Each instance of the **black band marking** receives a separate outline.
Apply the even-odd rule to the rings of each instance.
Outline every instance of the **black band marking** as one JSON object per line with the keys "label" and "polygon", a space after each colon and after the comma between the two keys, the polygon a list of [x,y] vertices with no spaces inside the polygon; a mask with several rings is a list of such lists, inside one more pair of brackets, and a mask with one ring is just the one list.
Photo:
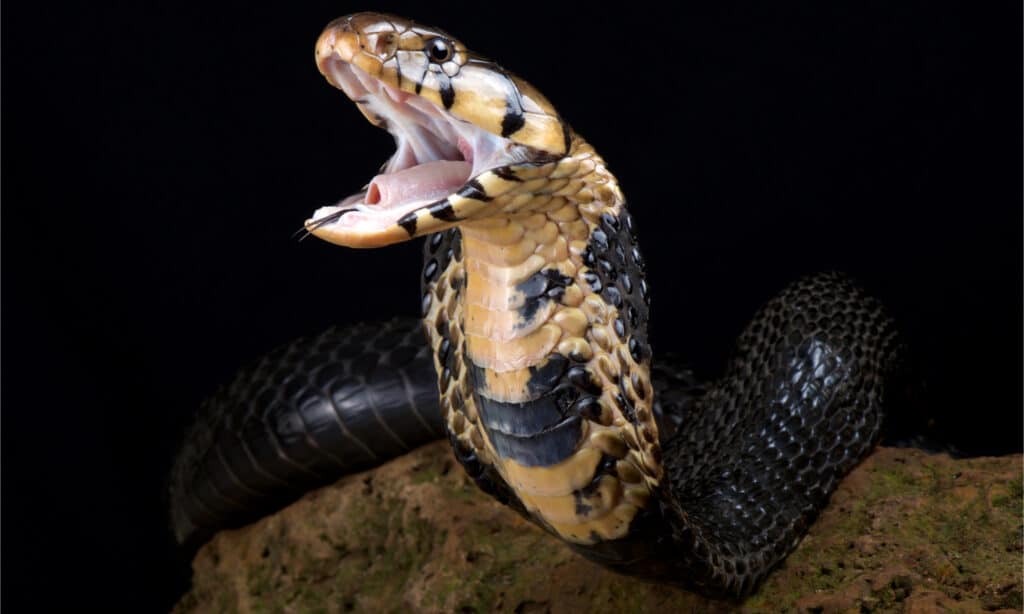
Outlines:
{"label": "black band marking", "polygon": [[[526,396],[521,403],[533,401],[556,390],[563,381],[570,359],[556,352],[549,355],[547,359],[541,364],[528,367],[530,376],[526,383]],[[479,391],[488,391],[486,369],[470,362],[470,373],[473,380],[474,388]],[[563,394],[557,400],[561,418],[568,414],[567,409],[578,395],[569,395],[570,399]],[[554,424],[554,420],[547,425]],[[493,404],[497,401],[489,401]],[[514,403],[510,405],[520,405]]]}
{"label": "black band marking", "polygon": [[516,403],[497,401],[478,394],[478,411],[482,422],[488,432],[500,432],[507,435],[519,437],[531,437],[554,427],[566,417],[556,401],[556,396],[548,394],[531,401]]}
{"label": "black band marking", "polygon": [[450,79],[446,74],[442,79],[441,74],[444,74],[439,72],[439,91],[440,97],[445,109],[450,109],[454,103],[455,97],[455,92]]}
{"label": "black band marking", "polygon": [[507,138],[522,128],[525,124],[525,117],[520,113],[516,114],[510,111],[503,117],[502,124],[502,129],[501,136]]}
{"label": "black band marking", "polygon": [[488,435],[498,454],[502,458],[515,461],[525,466],[552,466],[566,459],[574,453],[582,433],[582,419],[578,416],[571,416],[549,429],[528,437],[520,437],[504,433],[498,430],[489,430]]}
{"label": "black band marking", "polygon": [[397,223],[407,232],[410,237],[416,233],[417,223],[416,211],[413,211],[400,218]]}
{"label": "black band marking", "polygon": [[431,216],[437,219],[448,222],[454,222],[459,220],[452,205],[448,199],[445,199],[429,205],[427,209]]}
{"label": "black band marking", "polygon": [[569,360],[564,356],[556,352],[549,355],[546,361],[542,364],[529,367],[530,377],[527,382],[527,389],[531,397],[538,397],[552,391],[562,379],[568,366]]}
{"label": "black band marking", "polygon": [[469,180],[464,186],[458,190],[457,194],[462,197],[469,198],[483,202],[488,202],[494,199],[491,196],[487,195],[482,185],[474,178]]}
{"label": "black band marking", "polygon": [[492,169],[492,172],[497,176],[504,180],[514,182],[522,182],[523,180],[515,174],[511,167],[507,166]]}
{"label": "black band marking", "polygon": [[[629,213],[623,208],[617,216],[606,213],[601,216],[600,226],[594,229],[583,255],[583,261],[589,269],[582,277],[594,292],[598,292],[606,303],[617,308],[616,317],[613,321],[616,333],[627,345],[632,357],[639,362],[650,357],[651,353],[647,340],[648,308],[646,283],[644,279],[644,263],[636,244],[635,225]],[[639,295],[634,288],[639,288]]]}
{"label": "black band marking", "polygon": [[506,138],[518,131],[525,125],[525,120],[524,111],[519,96],[518,90],[510,80],[513,90],[506,99],[506,111],[501,123],[502,129],[501,136]]}
{"label": "black band marking", "polygon": [[420,77],[416,82],[415,88],[415,92],[418,96],[421,92],[422,88],[427,76],[429,73],[430,64],[429,62],[425,64],[424,69]]}
{"label": "black band marking", "polygon": [[515,290],[522,292],[525,298],[523,304],[518,310],[523,322],[529,323],[540,308],[548,301],[552,300],[557,301],[561,300],[567,286],[572,283],[572,278],[564,275],[556,269],[542,269],[515,286]]}

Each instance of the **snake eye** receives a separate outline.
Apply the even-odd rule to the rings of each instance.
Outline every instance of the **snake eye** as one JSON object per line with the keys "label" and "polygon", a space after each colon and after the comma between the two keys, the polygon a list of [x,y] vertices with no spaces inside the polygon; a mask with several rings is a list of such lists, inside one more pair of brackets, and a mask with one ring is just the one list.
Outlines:
{"label": "snake eye", "polygon": [[432,61],[438,63],[446,62],[452,58],[453,53],[451,44],[447,41],[441,38],[434,38],[427,43],[425,50]]}

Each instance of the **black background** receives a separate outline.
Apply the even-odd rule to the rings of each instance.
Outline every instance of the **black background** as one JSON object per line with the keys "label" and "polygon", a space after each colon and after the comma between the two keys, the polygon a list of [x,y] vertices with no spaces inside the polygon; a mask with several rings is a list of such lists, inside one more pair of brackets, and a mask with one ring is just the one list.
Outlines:
{"label": "black background", "polygon": [[[302,8],[255,7],[243,2],[155,5],[127,2],[5,6],[3,22],[3,594],[5,605],[71,602],[165,611],[188,581],[164,530],[162,485],[177,439],[193,408],[238,366],[279,343],[339,322],[416,312],[419,243],[361,252],[290,238],[309,213],[358,189],[391,153],[393,144],[320,77],[312,61],[312,42],[329,19],[364,7],[340,2],[302,3]],[[707,375],[722,367],[737,332],[760,304],[800,274],[827,269],[847,270],[883,299],[900,320],[918,359],[936,432],[971,453],[997,453],[1021,449],[1021,3],[810,3],[802,8],[709,4],[660,11],[635,3],[612,11],[593,4],[513,2],[470,5],[395,2],[380,7],[439,26],[533,82],[616,171],[639,225],[652,288],[655,350],[676,348]]]}

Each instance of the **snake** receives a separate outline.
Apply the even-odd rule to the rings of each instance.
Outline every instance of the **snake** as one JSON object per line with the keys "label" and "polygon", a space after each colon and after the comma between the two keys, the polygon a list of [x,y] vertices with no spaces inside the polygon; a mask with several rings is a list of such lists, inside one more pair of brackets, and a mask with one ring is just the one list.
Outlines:
{"label": "snake", "polygon": [[701,383],[669,353],[655,360],[649,335],[651,295],[635,222],[619,184],[600,155],[561,116],[537,89],[447,33],[394,15],[359,12],[330,22],[315,44],[315,60],[322,75],[345,94],[371,123],[393,134],[397,150],[361,191],[312,213],[303,232],[349,248],[375,248],[424,237],[419,318],[339,326],[277,349],[243,370],[203,404],[170,471],[171,526],[178,542],[196,547],[222,528],[244,524],[341,475],[376,465],[430,441],[447,437],[455,457],[478,487],[589,559],[620,573],[724,598],[748,595],[798,545],[840,481],[877,443],[901,352],[898,331],[882,305],[841,272],[817,273],[797,280],[764,305],[739,337],[733,356],[720,379]]}

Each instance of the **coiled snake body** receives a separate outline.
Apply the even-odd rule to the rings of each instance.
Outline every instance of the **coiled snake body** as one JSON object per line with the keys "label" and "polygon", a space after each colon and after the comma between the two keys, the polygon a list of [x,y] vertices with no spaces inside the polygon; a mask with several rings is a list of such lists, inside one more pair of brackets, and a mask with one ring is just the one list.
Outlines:
{"label": "coiled snake body", "polygon": [[305,228],[322,239],[352,247],[376,247],[425,235],[421,301],[426,344],[417,323],[396,320],[383,325],[336,329],[272,353],[208,402],[173,468],[171,494],[173,524],[179,541],[197,544],[223,526],[244,521],[309,488],[446,434],[461,464],[480,487],[588,557],[615,569],[717,595],[747,593],[794,548],[843,475],[872,449],[880,433],[886,381],[898,351],[893,326],[879,305],[839,274],[823,274],[797,282],[767,304],[740,337],[736,357],[721,380],[699,387],[685,370],[654,362],[647,336],[649,294],[635,226],[617,182],[600,157],[534,88],[442,32],[387,15],[361,13],[330,23],[316,45],[319,70],[354,101],[367,118],[396,135],[397,152],[364,191],[317,212]]}

